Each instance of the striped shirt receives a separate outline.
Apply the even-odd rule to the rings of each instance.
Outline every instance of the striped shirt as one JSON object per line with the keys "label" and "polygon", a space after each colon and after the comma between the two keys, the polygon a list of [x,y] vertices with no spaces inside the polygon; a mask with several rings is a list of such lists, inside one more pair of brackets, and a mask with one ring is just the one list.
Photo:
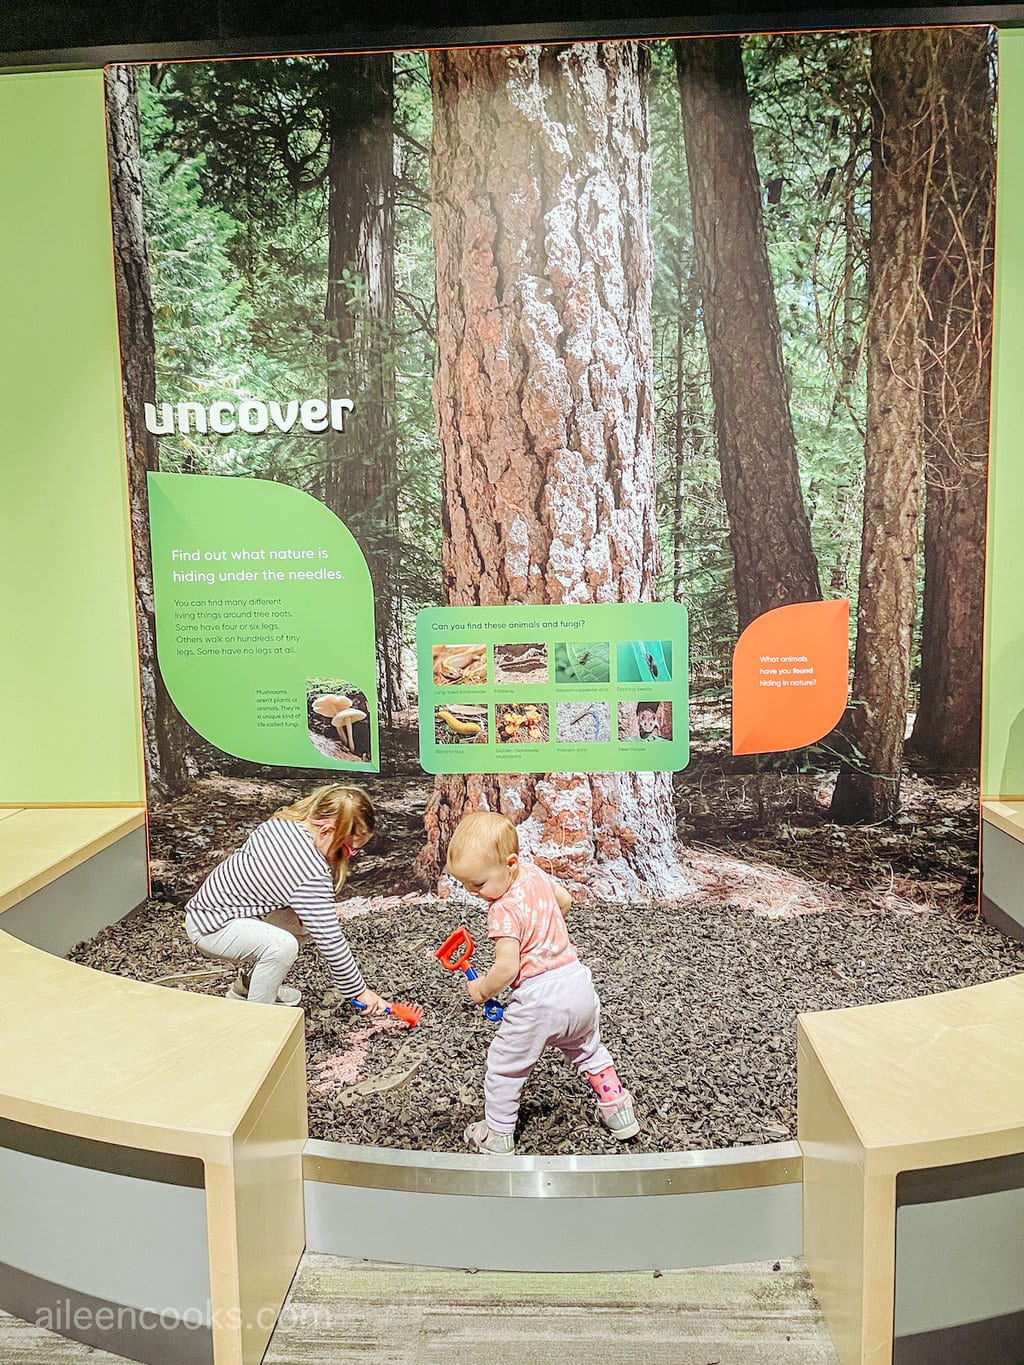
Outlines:
{"label": "striped shirt", "polygon": [[335,986],[347,997],[354,997],[367,988],[338,922],[332,872],[304,823],[286,819],[269,819],[255,828],[242,847],[214,868],[184,908],[201,934],[215,933],[233,919],[262,917],[274,910],[290,907],[302,922],[329,965]]}

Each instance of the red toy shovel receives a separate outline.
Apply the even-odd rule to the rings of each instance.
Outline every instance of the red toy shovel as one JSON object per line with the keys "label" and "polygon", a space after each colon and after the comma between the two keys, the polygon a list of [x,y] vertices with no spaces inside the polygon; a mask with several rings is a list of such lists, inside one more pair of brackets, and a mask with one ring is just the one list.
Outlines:
{"label": "red toy shovel", "polygon": [[[448,971],[463,970],[468,980],[477,980],[479,975],[471,965],[471,959],[474,948],[474,942],[466,926],[461,926],[444,941],[434,955]],[[503,1008],[495,999],[488,999],[483,1006],[485,1017],[492,1022],[499,1022],[503,1017]]]}

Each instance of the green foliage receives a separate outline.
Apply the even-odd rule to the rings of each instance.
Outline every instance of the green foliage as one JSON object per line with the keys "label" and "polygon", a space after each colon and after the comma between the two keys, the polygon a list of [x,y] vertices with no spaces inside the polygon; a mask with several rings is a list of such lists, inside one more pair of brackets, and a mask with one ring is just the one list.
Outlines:
{"label": "green foliage", "polygon": [[[252,319],[251,307],[231,269],[229,250],[238,225],[216,205],[204,202],[201,180],[202,157],[181,159],[158,145],[170,126],[163,95],[144,79],[139,82],[145,223],[151,278],[159,401],[205,401],[245,392],[250,364],[246,347]],[[218,451],[199,434],[164,438],[160,451],[164,469],[183,472],[219,472]]]}

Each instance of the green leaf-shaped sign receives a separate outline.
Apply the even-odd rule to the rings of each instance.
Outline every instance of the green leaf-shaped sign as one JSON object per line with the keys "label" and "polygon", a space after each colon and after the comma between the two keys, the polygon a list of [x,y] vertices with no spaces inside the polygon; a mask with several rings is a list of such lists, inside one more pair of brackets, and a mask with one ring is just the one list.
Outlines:
{"label": "green leaf-shaped sign", "polygon": [[354,537],[334,513],[308,495],[282,483],[253,479],[150,472],[148,476],[158,663],[171,698],[191,726],[214,745],[233,755],[266,764],[374,771],[378,765],[375,647],[372,586],[368,568]]}

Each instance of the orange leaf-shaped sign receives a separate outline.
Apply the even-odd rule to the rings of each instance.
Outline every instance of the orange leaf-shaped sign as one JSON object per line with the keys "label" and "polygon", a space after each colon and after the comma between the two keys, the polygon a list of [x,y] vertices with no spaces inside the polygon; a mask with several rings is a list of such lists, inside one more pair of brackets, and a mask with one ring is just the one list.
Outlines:
{"label": "orange leaf-shaped sign", "polygon": [[752,621],[741,635],[733,654],[733,754],[748,754],[786,751],[814,743],[829,733],[843,714],[848,697],[849,605],[848,599],[788,605],[768,612]]}

